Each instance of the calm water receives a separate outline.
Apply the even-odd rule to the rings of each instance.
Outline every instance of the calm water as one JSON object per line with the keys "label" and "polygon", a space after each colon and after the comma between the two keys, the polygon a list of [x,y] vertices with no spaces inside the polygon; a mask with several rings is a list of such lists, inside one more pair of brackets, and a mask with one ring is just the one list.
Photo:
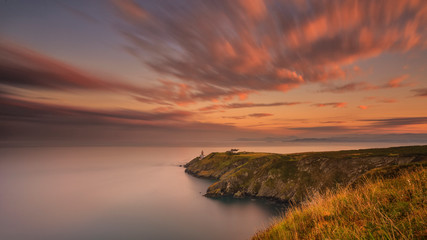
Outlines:
{"label": "calm water", "polygon": [[[247,239],[257,230],[267,225],[284,208],[270,202],[246,200],[213,200],[202,196],[212,181],[195,178],[184,173],[184,169],[176,166],[187,162],[200,152],[201,148],[155,148],[133,147],[78,147],[74,148],[0,148],[0,239],[15,240],[39,239],[48,240],[139,239]],[[271,152],[295,152],[359,148],[364,146],[326,146],[260,147],[243,148],[243,150]],[[206,148],[205,153],[228,150],[225,148]]]}

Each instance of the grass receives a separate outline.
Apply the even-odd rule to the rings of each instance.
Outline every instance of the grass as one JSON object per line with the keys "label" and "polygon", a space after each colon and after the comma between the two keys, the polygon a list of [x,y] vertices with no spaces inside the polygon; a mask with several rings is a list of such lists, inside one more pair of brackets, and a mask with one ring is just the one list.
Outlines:
{"label": "grass", "polygon": [[320,152],[298,153],[294,155],[300,155],[312,157],[325,157],[333,159],[334,158],[342,159],[343,157],[350,158],[371,157],[375,157],[379,156],[380,157],[385,156],[396,157],[401,156],[401,157],[417,155],[427,155],[427,150],[426,146],[400,146],[402,147],[378,148],[365,149],[351,150],[334,151],[326,152]]}
{"label": "grass", "polygon": [[355,187],[341,188],[335,191],[329,191],[322,195],[315,195],[301,205],[292,207],[286,214],[267,229],[259,232],[253,238],[254,240],[269,239],[427,239],[427,171],[425,167],[421,166],[414,169],[405,169],[391,178],[385,178],[371,175]]}
{"label": "grass", "polygon": [[266,153],[243,152],[235,154],[229,154],[222,152],[215,152],[211,153],[201,160],[197,158],[185,165],[188,169],[197,171],[197,175],[204,177],[218,178],[227,172],[228,170],[233,169],[252,161],[252,160],[261,158],[267,156],[275,155],[276,154]]}

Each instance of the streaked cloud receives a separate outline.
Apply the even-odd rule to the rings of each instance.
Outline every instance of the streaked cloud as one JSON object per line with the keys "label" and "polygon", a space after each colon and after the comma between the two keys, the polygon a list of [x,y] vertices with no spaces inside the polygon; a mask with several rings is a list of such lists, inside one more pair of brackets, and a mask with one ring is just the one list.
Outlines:
{"label": "streaked cloud", "polygon": [[309,132],[332,132],[341,133],[347,131],[352,130],[351,128],[343,126],[315,126],[311,127],[301,127],[289,128],[292,130],[304,131]]}
{"label": "streaked cloud", "polygon": [[374,119],[367,119],[361,120],[359,121],[372,122],[371,126],[382,127],[394,127],[412,125],[423,124],[427,124],[427,117],[403,117],[399,118],[394,118]]}
{"label": "streaked cloud", "polygon": [[[122,145],[184,145],[182,146],[218,143],[218,139],[234,139],[235,134],[246,136],[257,136],[255,131],[240,129],[230,125],[198,122],[192,120],[194,112],[172,110],[164,111],[138,111],[118,108],[104,109],[99,109],[40,103],[33,101],[28,101],[1,96],[0,103],[0,145],[59,145]],[[213,140],[206,139],[206,135],[210,136]]]}
{"label": "streaked cloud", "polygon": [[256,141],[269,143],[274,142],[384,142],[394,142],[398,143],[405,142],[409,139],[414,142],[421,143],[427,143],[427,134],[420,133],[422,134],[345,134],[333,137],[327,137],[321,138],[317,137],[305,138],[300,138],[296,136],[271,137],[253,138],[242,138],[236,139],[239,141]]}
{"label": "streaked cloud", "polygon": [[336,108],[342,108],[347,106],[347,103],[345,102],[331,102],[327,103],[320,103],[312,104],[312,106],[319,107],[325,107],[330,106]]}
{"label": "streaked cloud", "polygon": [[137,100],[141,102],[158,104],[163,105],[185,105],[199,101],[208,101],[213,100],[221,96],[230,100],[234,98],[245,100],[249,92],[240,90],[220,88],[201,84],[196,88],[190,85],[167,80],[159,80],[156,84],[146,85],[139,85],[127,83],[121,79],[107,79],[77,68],[71,65],[19,45],[0,43],[0,84],[26,89],[40,90],[40,89],[60,91],[90,91],[119,92],[132,96]]}
{"label": "streaked cloud", "polygon": [[122,15],[132,21],[143,21],[147,19],[148,19],[149,15],[138,3],[132,0],[113,0],[112,2],[117,9]]}
{"label": "streaked cloud", "polygon": [[105,81],[96,78],[88,74],[83,73],[73,67],[21,46],[8,44],[0,44],[0,84],[9,85],[17,87],[42,89],[65,90],[79,89],[94,90],[114,90],[119,84],[113,85],[109,84]]}
{"label": "streaked cloud", "polygon": [[413,96],[421,97],[427,97],[427,88],[420,88],[416,89],[410,90],[416,94]]}
{"label": "streaked cloud", "polygon": [[199,111],[211,111],[225,109],[229,109],[248,108],[269,107],[284,106],[290,106],[302,104],[305,102],[283,102],[263,103],[257,103],[247,102],[245,103],[240,103],[224,104],[220,104],[210,105],[199,109]]}
{"label": "streaked cloud", "polygon": [[252,113],[254,114],[250,114],[247,116],[258,118],[273,116],[273,114],[269,113]]}
{"label": "streaked cloud", "polygon": [[[201,94],[210,87],[250,93],[256,91],[288,91],[301,85],[313,82],[327,82],[346,77],[349,72],[358,70],[348,65],[358,60],[369,58],[388,52],[406,52],[411,49],[426,47],[425,27],[427,20],[423,17],[427,4],[423,1],[402,1],[398,0],[382,1],[357,0],[341,1],[324,0],[318,1],[194,1],[188,0],[183,4],[173,1],[141,2],[139,6],[132,2],[132,6],[150,15],[150,20],[139,23],[128,19],[134,15],[131,11],[123,11],[118,15],[129,24],[121,24],[118,30],[129,41],[132,52],[141,58],[145,64],[158,73],[173,77],[189,85]],[[400,87],[405,77],[401,76],[383,86],[375,86],[368,82],[338,87],[337,92],[372,89],[380,87]],[[213,99],[224,95],[212,96]],[[120,1],[114,5],[124,4]]]}
{"label": "streaked cloud", "polygon": [[403,81],[409,77],[409,75],[408,74],[404,74],[404,75],[396,77],[388,81],[382,88],[395,88],[409,86],[412,84],[406,83],[402,83]]}
{"label": "streaked cloud", "polygon": [[411,86],[413,84],[409,83],[403,83],[403,81],[409,77],[408,73],[403,75],[399,76],[391,79],[385,83],[381,85],[378,85],[372,84],[368,82],[356,82],[345,84],[346,85],[336,86],[334,85],[326,87],[325,89],[321,90],[321,92],[325,92],[342,93],[360,91],[374,90],[383,89],[394,88]]}
{"label": "streaked cloud", "polygon": [[250,114],[241,116],[223,116],[222,118],[228,119],[232,119],[239,120],[249,118],[260,118],[272,116],[275,114],[267,113],[254,113]]}
{"label": "streaked cloud", "polygon": [[1,120],[5,121],[42,122],[46,124],[56,124],[65,123],[79,125],[83,124],[87,125],[96,124],[114,124],[126,126],[137,125],[145,126],[167,125],[172,123],[176,123],[184,121],[194,114],[187,111],[150,112],[146,111],[138,111],[122,109],[110,109],[104,110],[79,107],[75,107],[60,105],[49,104],[4,97],[0,97],[1,115]]}
{"label": "streaked cloud", "polygon": [[378,89],[378,86],[376,86],[367,82],[356,82],[354,83],[349,83],[344,85],[338,86],[330,86],[320,91],[323,92],[328,92],[341,93],[358,91],[371,90]]}
{"label": "streaked cloud", "polygon": [[65,3],[58,0],[55,0],[56,5],[57,4],[71,13],[78,17],[87,21],[88,22],[93,23],[100,24],[99,20],[94,17],[90,14],[79,9],[71,6],[71,5]]}
{"label": "streaked cloud", "polygon": [[373,101],[380,103],[396,103],[397,101],[396,99],[392,98],[387,98],[381,97],[371,96],[369,97],[365,97],[364,100]]}

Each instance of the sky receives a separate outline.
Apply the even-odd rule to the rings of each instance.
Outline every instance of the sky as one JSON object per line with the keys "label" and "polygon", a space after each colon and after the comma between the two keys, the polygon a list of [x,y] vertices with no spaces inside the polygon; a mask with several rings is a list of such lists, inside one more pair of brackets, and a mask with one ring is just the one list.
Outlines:
{"label": "sky", "polygon": [[95,0],[91,1],[31,0],[0,0],[0,145],[32,144],[93,144],[190,145],[217,143],[228,144],[234,141],[284,141],[307,140],[408,141],[427,140],[427,0],[234,0]]}

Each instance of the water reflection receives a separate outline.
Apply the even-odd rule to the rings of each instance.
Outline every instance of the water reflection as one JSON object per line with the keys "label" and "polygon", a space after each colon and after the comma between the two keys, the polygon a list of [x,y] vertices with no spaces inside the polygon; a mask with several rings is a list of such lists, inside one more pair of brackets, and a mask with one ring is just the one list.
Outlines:
{"label": "water reflection", "polygon": [[219,202],[223,205],[225,209],[232,208],[237,207],[235,206],[242,207],[249,207],[254,206],[261,209],[266,212],[267,212],[272,216],[279,216],[285,212],[286,210],[290,205],[291,204],[278,202],[272,200],[266,199],[262,199],[246,198],[238,199],[231,197],[222,197],[220,198],[210,198],[210,200]]}

